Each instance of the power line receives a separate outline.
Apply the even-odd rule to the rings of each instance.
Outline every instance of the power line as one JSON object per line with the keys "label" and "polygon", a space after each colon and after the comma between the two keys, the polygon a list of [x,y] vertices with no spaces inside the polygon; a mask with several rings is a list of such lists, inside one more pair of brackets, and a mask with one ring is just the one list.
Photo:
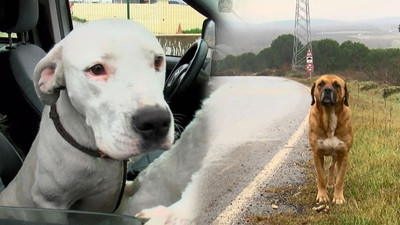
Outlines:
{"label": "power line", "polygon": [[294,33],[293,58],[292,56],[292,70],[300,69],[304,69],[306,65],[306,55],[309,48],[312,52],[311,37],[310,15],[309,4],[309,0],[296,0],[295,22]]}

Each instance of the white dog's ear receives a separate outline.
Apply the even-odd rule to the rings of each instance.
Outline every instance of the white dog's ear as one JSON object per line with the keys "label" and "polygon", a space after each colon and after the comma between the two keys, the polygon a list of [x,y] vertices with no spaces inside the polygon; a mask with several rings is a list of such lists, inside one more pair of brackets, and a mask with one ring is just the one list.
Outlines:
{"label": "white dog's ear", "polygon": [[47,105],[51,105],[55,103],[58,99],[60,90],[65,88],[65,79],[63,66],[62,61],[62,45],[58,42],[49,52],[36,66],[34,71],[33,78],[34,86],[37,94],[42,102]]}

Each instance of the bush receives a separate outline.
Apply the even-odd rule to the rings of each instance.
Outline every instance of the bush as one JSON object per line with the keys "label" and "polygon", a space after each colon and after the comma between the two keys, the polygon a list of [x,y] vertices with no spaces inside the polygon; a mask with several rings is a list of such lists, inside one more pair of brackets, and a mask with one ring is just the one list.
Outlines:
{"label": "bush", "polygon": [[360,85],[360,90],[366,91],[377,88],[378,86],[379,85],[375,82],[371,81],[365,81],[367,82],[362,82]]}
{"label": "bush", "polygon": [[388,86],[384,88],[383,91],[382,97],[385,98],[389,97],[389,96],[394,94],[396,93],[400,93],[400,87],[398,86]]}
{"label": "bush", "polygon": [[72,20],[79,22],[84,23],[88,22],[88,20],[80,18],[76,16],[72,15]]}
{"label": "bush", "polygon": [[202,33],[202,29],[198,28],[194,28],[194,29],[187,30],[183,30],[182,33],[185,34],[197,34],[201,33],[200,34]]}

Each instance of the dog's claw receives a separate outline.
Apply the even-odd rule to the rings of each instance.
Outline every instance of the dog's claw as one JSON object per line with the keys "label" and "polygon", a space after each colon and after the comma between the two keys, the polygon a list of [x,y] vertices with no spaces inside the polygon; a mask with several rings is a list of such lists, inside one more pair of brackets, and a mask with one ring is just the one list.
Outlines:
{"label": "dog's claw", "polygon": [[329,197],[326,195],[318,194],[316,200],[318,203],[328,203],[329,201]]}
{"label": "dog's claw", "polygon": [[341,197],[334,197],[332,201],[332,203],[339,205],[344,204],[346,202],[343,196]]}

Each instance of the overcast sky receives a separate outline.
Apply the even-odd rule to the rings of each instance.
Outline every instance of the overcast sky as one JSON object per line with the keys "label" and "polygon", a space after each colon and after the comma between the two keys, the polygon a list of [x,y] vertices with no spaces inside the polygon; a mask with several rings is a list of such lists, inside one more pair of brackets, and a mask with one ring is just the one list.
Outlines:
{"label": "overcast sky", "polygon": [[[309,0],[310,10],[310,15],[311,19],[325,19],[347,21],[353,21],[371,19],[390,17],[400,17],[400,0]],[[283,20],[293,20],[295,15],[296,0],[234,0],[234,11],[241,17],[249,22],[269,22]]]}

